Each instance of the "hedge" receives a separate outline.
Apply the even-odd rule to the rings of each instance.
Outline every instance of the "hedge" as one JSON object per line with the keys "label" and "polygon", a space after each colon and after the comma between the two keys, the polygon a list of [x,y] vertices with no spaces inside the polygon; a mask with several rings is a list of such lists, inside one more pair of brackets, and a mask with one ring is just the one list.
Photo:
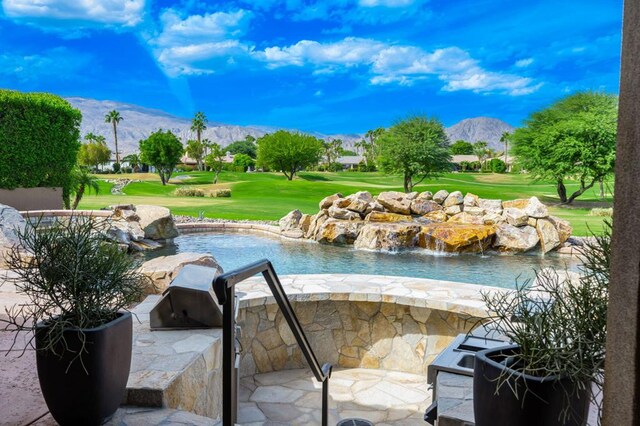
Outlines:
{"label": "hedge", "polygon": [[79,139],[79,128],[82,118],[81,113],[62,98],[51,94],[41,93],[25,93],[7,90],[0,90],[0,188],[13,189],[19,187],[62,187],[68,193],[71,171],[75,165],[80,144]]}

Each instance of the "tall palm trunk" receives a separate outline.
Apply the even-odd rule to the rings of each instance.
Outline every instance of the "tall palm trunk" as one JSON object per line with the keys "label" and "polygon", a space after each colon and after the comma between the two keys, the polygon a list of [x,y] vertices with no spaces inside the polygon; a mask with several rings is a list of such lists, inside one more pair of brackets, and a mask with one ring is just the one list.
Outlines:
{"label": "tall palm trunk", "polygon": [[116,163],[120,163],[118,147],[117,128],[117,124],[114,120],[112,123],[114,135],[116,159]]}

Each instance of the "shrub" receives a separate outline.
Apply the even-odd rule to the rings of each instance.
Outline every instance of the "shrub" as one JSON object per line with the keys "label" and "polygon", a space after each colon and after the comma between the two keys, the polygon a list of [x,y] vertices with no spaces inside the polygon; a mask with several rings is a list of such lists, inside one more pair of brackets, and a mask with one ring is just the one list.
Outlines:
{"label": "shrub", "polygon": [[113,173],[119,173],[121,171],[121,167],[120,163],[114,163],[113,166]]}
{"label": "shrub", "polygon": [[613,208],[594,208],[592,209],[591,209],[588,215],[591,216],[612,217],[613,215]]}
{"label": "shrub", "polygon": [[175,190],[174,193],[175,196],[186,197],[203,197],[206,195],[205,194],[203,190],[198,188],[180,187]]}
{"label": "shrub", "polygon": [[327,170],[331,172],[339,172],[344,170],[344,168],[341,163],[333,162],[327,166]]}
{"label": "shrub", "polygon": [[495,173],[505,173],[507,169],[507,165],[506,164],[503,160],[496,158],[490,160],[489,165],[490,170]]}
{"label": "shrub", "polygon": [[210,197],[231,197],[231,190],[229,189],[218,189],[216,190],[212,190],[209,194]]}
{"label": "shrub", "polygon": [[181,164],[177,166],[176,165],[176,170],[180,172],[187,172],[194,171],[198,168],[197,167],[193,165],[189,165]]}
{"label": "shrub", "polygon": [[0,89],[0,188],[12,189],[19,187],[62,187],[67,204],[71,172],[76,163],[78,152],[80,147],[79,136],[79,128],[82,117],[80,111],[74,108],[65,100],[55,95],[43,93],[25,93]]}

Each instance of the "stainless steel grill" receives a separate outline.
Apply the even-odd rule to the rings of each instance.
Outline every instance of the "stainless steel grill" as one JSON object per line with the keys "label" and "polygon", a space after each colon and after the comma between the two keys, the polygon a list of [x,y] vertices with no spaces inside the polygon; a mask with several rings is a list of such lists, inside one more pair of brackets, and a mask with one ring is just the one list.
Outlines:
{"label": "stainless steel grill", "polygon": [[172,281],[163,294],[161,299],[150,312],[150,330],[163,330],[222,327],[222,311],[212,287],[212,283],[218,274],[217,270],[209,267],[193,265],[186,265]]}

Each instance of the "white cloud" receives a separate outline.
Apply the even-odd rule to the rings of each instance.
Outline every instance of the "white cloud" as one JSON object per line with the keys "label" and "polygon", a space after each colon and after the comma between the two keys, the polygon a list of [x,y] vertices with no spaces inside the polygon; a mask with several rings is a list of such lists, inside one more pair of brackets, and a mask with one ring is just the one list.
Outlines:
{"label": "white cloud", "polygon": [[157,61],[169,76],[206,74],[210,74],[225,68],[235,63],[238,58],[247,57],[253,48],[238,39],[245,33],[253,13],[241,9],[234,12],[218,12],[200,15],[191,15],[183,18],[175,9],[167,9],[160,17],[161,30],[157,33],[146,37],[152,48]]}
{"label": "white cloud", "polygon": [[35,18],[35,19],[80,21],[131,26],[138,24],[142,19],[146,0],[2,0],[2,5],[5,15],[12,18]]}
{"label": "white cloud", "polygon": [[533,93],[541,87],[540,83],[535,83],[532,79],[515,75],[485,70],[465,51],[456,47],[443,48],[428,52],[416,46],[391,45],[370,39],[349,37],[337,42],[327,43],[305,40],[290,46],[282,47],[269,47],[263,51],[253,53],[256,58],[267,63],[267,67],[272,68],[287,66],[310,66],[315,69],[314,73],[323,73],[334,72],[341,69],[359,67],[368,75],[371,84],[376,85],[398,84],[403,85],[411,85],[420,80],[436,78],[444,82],[443,91],[455,91],[468,90],[477,93],[501,93],[515,96]]}
{"label": "white cloud", "polygon": [[515,62],[515,66],[521,68],[527,67],[533,63],[535,59],[531,58],[524,58],[526,59],[521,59]]}

